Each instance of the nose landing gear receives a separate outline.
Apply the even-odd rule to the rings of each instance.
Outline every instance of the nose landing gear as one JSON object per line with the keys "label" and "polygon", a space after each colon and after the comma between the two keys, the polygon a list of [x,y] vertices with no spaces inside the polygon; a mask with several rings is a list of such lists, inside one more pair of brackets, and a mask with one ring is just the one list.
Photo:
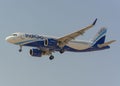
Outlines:
{"label": "nose landing gear", "polygon": [[20,45],[19,53],[20,52],[22,52],[22,46]]}

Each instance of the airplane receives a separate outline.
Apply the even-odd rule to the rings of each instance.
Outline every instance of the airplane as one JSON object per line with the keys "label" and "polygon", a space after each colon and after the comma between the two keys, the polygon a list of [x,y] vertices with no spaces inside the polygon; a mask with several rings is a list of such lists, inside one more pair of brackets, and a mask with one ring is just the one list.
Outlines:
{"label": "airplane", "polygon": [[97,51],[101,50],[108,49],[110,48],[109,44],[110,44],[116,41],[117,40],[112,40],[108,42],[105,42],[106,35],[107,29],[103,27],[103,28],[100,29],[100,30],[95,36],[93,40],[87,42],[85,41],[79,41],[73,40],[77,37],[84,34],[85,32],[91,28],[96,24],[97,18],[96,18],[94,22],[86,27],[70,34],[66,35],[62,37],[56,38],[57,37],[52,37],[37,35],[26,33],[17,32],[7,37],[6,38],[5,40],[10,43],[17,45],[21,46],[20,47],[19,52],[23,51],[22,50],[22,46],[27,46],[32,47],[34,48],[30,49],[29,53],[31,56],[38,57],[42,57],[44,55],[48,55],[50,56],[49,59],[52,60],[54,59],[54,57],[52,53],[56,51],[61,53],[61,54],[67,51],[72,52],[86,52]]}

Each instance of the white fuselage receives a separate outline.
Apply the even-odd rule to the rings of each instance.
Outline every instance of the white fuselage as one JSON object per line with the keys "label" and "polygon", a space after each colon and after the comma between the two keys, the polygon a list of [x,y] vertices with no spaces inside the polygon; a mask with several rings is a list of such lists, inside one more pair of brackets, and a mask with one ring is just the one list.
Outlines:
{"label": "white fuselage", "polygon": [[91,47],[91,42],[79,41],[71,41],[66,45],[68,46],[75,49],[79,50],[83,50],[88,48]]}
{"label": "white fuselage", "polygon": [[[10,36],[6,37],[6,40],[11,43],[13,44],[20,45],[24,46],[26,44],[37,41],[44,40],[48,38],[49,40],[50,37],[45,36],[47,37],[43,36],[36,35],[21,33],[14,33]],[[88,48],[91,47],[91,42],[79,41],[71,40],[73,41],[71,41],[66,45],[74,49],[79,50],[83,50]],[[54,38],[52,39],[56,39],[58,38]]]}

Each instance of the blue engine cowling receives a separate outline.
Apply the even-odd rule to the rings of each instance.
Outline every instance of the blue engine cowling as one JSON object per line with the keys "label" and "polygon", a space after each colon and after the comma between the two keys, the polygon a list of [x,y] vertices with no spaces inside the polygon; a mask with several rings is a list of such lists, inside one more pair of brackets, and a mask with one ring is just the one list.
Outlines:
{"label": "blue engine cowling", "polygon": [[40,57],[41,57],[43,52],[41,50],[37,49],[30,49],[30,52],[29,52],[31,56]]}

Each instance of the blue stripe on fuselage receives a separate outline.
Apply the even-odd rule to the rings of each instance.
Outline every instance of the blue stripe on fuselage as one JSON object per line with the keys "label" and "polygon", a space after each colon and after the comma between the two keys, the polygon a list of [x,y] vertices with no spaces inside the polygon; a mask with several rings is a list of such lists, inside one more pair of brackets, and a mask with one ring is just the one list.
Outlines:
{"label": "blue stripe on fuselage", "polygon": [[111,46],[102,47],[104,48],[92,47],[82,50],[79,50],[68,47],[70,46],[66,46],[64,47],[65,51],[76,52],[86,52],[97,51],[107,49],[111,48],[109,47]]}
{"label": "blue stripe on fuselage", "polygon": [[25,46],[38,47],[51,48],[55,48],[57,45],[57,40],[50,38],[52,39],[48,39],[48,45],[46,45],[48,46],[44,45],[44,40],[40,40],[34,41],[23,45]]}
{"label": "blue stripe on fuselage", "polygon": [[[48,46],[44,46],[44,40],[31,42],[31,43],[24,44],[24,46],[38,47],[39,48],[40,47],[45,48],[49,48],[51,51],[51,49],[55,51],[59,51],[62,49],[58,46],[57,45],[57,40],[53,39],[48,39],[48,43],[49,41]],[[92,47],[82,50],[79,50],[72,48],[69,46],[64,46],[64,48],[62,48],[66,51],[75,52],[86,52],[95,51],[102,50],[110,48],[109,46],[103,47],[104,48]]]}

